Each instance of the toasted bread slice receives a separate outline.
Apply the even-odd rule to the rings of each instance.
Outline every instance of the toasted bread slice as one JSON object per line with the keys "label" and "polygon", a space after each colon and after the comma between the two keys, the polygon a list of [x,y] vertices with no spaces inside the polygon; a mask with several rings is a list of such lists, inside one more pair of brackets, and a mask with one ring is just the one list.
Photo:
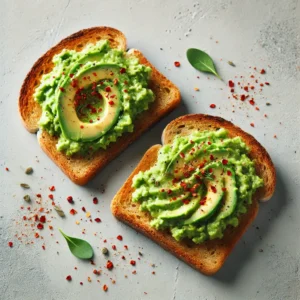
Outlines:
{"label": "toasted bread slice", "polygon": [[112,213],[120,220],[146,235],[151,239],[176,256],[203,273],[207,275],[212,275],[221,268],[234,246],[252,222],[257,214],[259,205],[257,200],[266,200],[270,198],[275,191],[276,177],[275,169],[270,157],[264,147],[250,135],[230,122],[218,117],[197,114],[180,117],[171,122],[164,130],[162,139],[164,144],[170,143],[176,135],[188,135],[195,130],[216,130],[222,127],[227,129],[230,137],[240,136],[250,149],[249,155],[255,162],[257,174],[264,179],[264,187],[260,188],[255,194],[246,214],[241,215],[239,225],[235,228],[231,227],[226,229],[223,239],[208,241],[199,245],[189,241],[185,241],[177,242],[168,231],[158,231],[150,226],[149,222],[151,218],[147,212],[141,212],[138,204],[132,202],[132,194],[134,190],[132,187],[132,179],[138,172],[147,170],[155,164],[159,150],[162,145],[155,145],[148,150],[136,168],[116,195],[111,204]]}
{"label": "toasted bread slice", "polygon": [[[151,104],[149,109],[138,116],[134,123],[135,128],[133,133],[126,133],[115,142],[111,144],[106,150],[99,150],[94,154],[87,157],[81,157],[77,155],[69,157],[56,149],[57,138],[50,136],[46,131],[39,132],[38,139],[41,147],[46,153],[62,170],[71,180],[77,184],[82,185],[86,184],[96,173],[119,154],[135,140],[145,131],[164,116],[176,108],[180,102],[180,93],[177,87],[160,73],[138,50],[132,49],[126,55],[138,57],[141,64],[150,66],[152,70],[149,86],[153,91],[155,95],[155,101]],[[53,67],[52,59],[55,54],[59,53],[64,49],[70,49],[79,50],[89,43],[94,43],[99,40],[107,39],[110,43],[111,47],[126,51],[126,39],[122,32],[115,29],[107,27],[96,27],[88,29],[82,30],[68,37],[52,48],[37,61],[32,68],[25,79],[20,92],[19,103],[19,111],[22,119],[27,130],[33,133],[38,131],[38,124],[41,114],[41,109],[38,103],[36,103],[33,97],[35,88],[39,85],[42,75],[51,71]]]}

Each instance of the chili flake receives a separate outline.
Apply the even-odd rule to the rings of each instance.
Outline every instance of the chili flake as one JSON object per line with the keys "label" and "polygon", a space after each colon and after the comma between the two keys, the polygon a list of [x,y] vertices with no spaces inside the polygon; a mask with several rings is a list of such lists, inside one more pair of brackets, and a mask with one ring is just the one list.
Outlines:
{"label": "chili flake", "polygon": [[175,61],[174,63],[175,67],[180,67],[180,65],[181,65],[179,61]]}
{"label": "chili flake", "polygon": [[108,289],[108,287],[105,283],[103,286],[103,291],[105,291],[105,293]]}
{"label": "chili flake", "polygon": [[71,205],[73,202],[73,197],[72,196],[68,196],[67,199],[67,200]]}
{"label": "chili flake", "polygon": [[101,221],[101,219],[99,218],[95,218],[94,221],[98,223],[102,222]]}
{"label": "chili flake", "polygon": [[254,123],[250,123],[250,126],[254,127]]}
{"label": "chili flake", "polygon": [[263,69],[261,69],[260,74],[265,74],[267,72]]}
{"label": "chili flake", "polygon": [[46,222],[46,218],[43,214],[40,218],[40,222],[45,223]]}
{"label": "chili flake", "polygon": [[66,278],[67,281],[71,281],[72,279],[71,275],[68,275]]}
{"label": "chili flake", "polygon": [[8,246],[11,248],[13,247],[13,242],[9,241],[11,242],[8,242]]}
{"label": "chili flake", "polygon": [[123,240],[123,237],[120,235],[119,236],[118,234],[117,239],[121,241]]}
{"label": "chili flake", "polygon": [[216,105],[214,104],[210,104],[210,108],[214,109],[215,107],[216,109]]}
{"label": "chili flake", "polygon": [[109,268],[109,270],[113,269],[114,265],[113,264],[110,260],[108,260],[106,266],[108,270]]}
{"label": "chili flake", "polygon": [[42,223],[39,223],[37,226],[38,229],[41,230],[45,227],[44,226]]}
{"label": "chili flake", "polygon": [[223,165],[227,165],[228,164],[228,160],[224,159],[223,158],[222,163]]}
{"label": "chili flake", "polygon": [[135,260],[131,260],[130,263],[133,267],[134,266],[136,265],[136,261]]}
{"label": "chili flake", "polygon": [[231,80],[230,79],[228,83],[229,87],[233,88],[234,86],[234,82]]}
{"label": "chili flake", "polygon": [[77,211],[75,209],[71,209],[70,212],[71,215],[73,215],[77,214]]}
{"label": "chili flake", "polygon": [[93,203],[96,204],[98,204],[98,198],[96,197],[93,198]]}

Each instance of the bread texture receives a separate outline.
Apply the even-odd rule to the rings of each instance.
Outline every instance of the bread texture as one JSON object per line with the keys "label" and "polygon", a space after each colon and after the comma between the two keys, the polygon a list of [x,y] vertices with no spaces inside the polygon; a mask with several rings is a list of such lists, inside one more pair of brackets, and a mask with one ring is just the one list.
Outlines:
{"label": "bread texture", "polygon": [[[129,56],[134,56],[138,58],[140,63],[152,67],[152,72],[148,87],[153,90],[155,96],[155,100],[150,106],[148,110],[143,112],[135,119],[134,124],[135,127],[133,133],[124,133],[115,143],[111,143],[106,150],[99,150],[92,155],[85,157],[75,155],[70,157],[61,152],[56,149],[57,138],[49,135],[46,131],[39,132],[38,137],[39,144],[44,151],[61,169],[71,180],[77,184],[82,185],[86,184],[102,168],[124,150],[145,131],[167,114],[176,108],[180,102],[180,94],[179,89],[155,68],[143,55],[140,51],[132,49],[126,54]],[[27,75],[20,90],[19,103],[19,109],[20,115],[27,130],[32,133],[36,133],[39,129],[38,123],[42,112],[39,104],[34,100],[33,95],[36,88],[40,83],[41,77],[52,70],[53,66],[52,60],[53,56],[59,53],[64,49],[71,49],[79,51],[88,44],[95,43],[100,40],[108,40],[112,48],[116,48],[126,51],[126,39],[123,33],[115,29],[107,27],[95,27],[93,28],[85,29],[71,35],[63,40],[44,54],[41,58],[39,58]]]}
{"label": "bread texture", "polygon": [[197,114],[181,116],[168,124],[163,133],[162,140],[163,144],[171,143],[176,135],[188,135],[195,130],[209,130],[214,131],[221,127],[227,129],[230,137],[240,136],[250,149],[249,157],[254,160],[257,174],[264,179],[264,186],[256,191],[252,203],[248,208],[247,213],[240,216],[239,224],[236,228],[228,226],[222,239],[212,240],[199,245],[195,244],[191,241],[186,241],[177,242],[168,231],[159,231],[151,227],[149,222],[151,219],[150,213],[139,211],[139,204],[132,202],[132,194],[134,190],[132,187],[132,180],[135,175],[141,171],[147,170],[156,163],[158,153],[161,145],[152,146],[145,154],[136,168],[116,195],[111,204],[111,210],[115,217],[141,232],[160,245],[165,249],[201,272],[207,275],[211,275],[217,272],[222,266],[235,245],[252,222],[257,214],[259,206],[258,200],[266,200],[270,198],[274,192],[276,183],[276,175],[274,166],[269,155],[263,146],[253,137],[232,123],[221,118],[207,115]]}

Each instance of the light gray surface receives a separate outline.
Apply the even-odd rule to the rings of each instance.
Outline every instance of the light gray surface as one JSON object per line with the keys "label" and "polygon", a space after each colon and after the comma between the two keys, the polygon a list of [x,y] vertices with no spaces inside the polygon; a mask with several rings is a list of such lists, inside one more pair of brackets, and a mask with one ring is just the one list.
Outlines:
{"label": "light gray surface", "polygon": [[[0,298],[5,300],[18,299],[177,299],[300,299],[300,247],[299,236],[300,226],[299,175],[300,167],[299,144],[300,106],[300,2],[296,0],[252,1],[156,1],[133,1],[129,0],[101,1],[57,1],[2,1],[0,13],[0,59],[1,65],[0,98],[0,204]],[[111,216],[109,206],[112,198],[147,149],[152,145],[160,142],[160,135],[166,124],[179,115],[198,112],[214,114],[231,120],[253,135],[266,147],[273,159],[278,173],[278,182],[275,195],[270,202],[262,205],[257,219],[234,250],[222,270],[214,277],[205,277],[130,228],[118,222]],[[99,25],[110,25],[124,32],[128,39],[128,46],[140,49],[158,69],[178,85],[182,93],[183,105],[154,127],[105,169],[87,187],[79,187],[70,182],[42,151],[37,143],[35,135],[31,135],[23,128],[17,112],[17,101],[20,86],[27,72],[38,57],[64,37],[80,29]],[[56,218],[52,221],[54,238],[47,229],[43,233],[47,251],[41,249],[42,241],[37,240],[35,245],[26,245],[19,243],[14,234],[23,230],[13,219],[20,220],[23,192],[18,183],[26,181],[32,186],[31,194],[42,193],[46,200],[50,184],[56,186],[55,198],[67,212],[71,207],[64,198],[70,194],[74,196],[79,214],[75,217],[69,216],[64,220]],[[101,283],[97,283],[90,264],[79,261],[70,254],[58,231],[59,226],[67,232],[80,237],[82,228],[86,228],[86,237],[96,249],[96,266],[103,266],[105,261],[99,250],[104,244],[100,237],[109,239],[109,249],[114,242],[122,250],[122,244],[128,244],[127,261],[123,262],[119,256],[111,258],[117,266],[111,273],[99,276]],[[244,105],[233,114],[226,83],[236,75],[250,76],[249,65],[267,69],[265,78],[271,85],[256,99],[262,110],[258,112],[248,105]],[[186,62],[185,53],[188,47],[197,47],[207,51],[214,58],[224,82],[198,73]],[[82,222],[77,226],[74,221],[80,218],[86,219],[80,209],[83,205],[103,221],[99,224]],[[137,259],[139,250],[145,254],[137,264],[137,275],[131,275],[133,268],[128,262],[130,256]],[[30,178],[23,174],[27,166],[34,166],[34,173]],[[90,203],[95,194],[101,202],[96,206]],[[183,65],[178,69],[172,64],[178,59]],[[122,243],[114,238],[121,233],[125,239]],[[156,275],[152,275],[151,262],[156,264]],[[234,69],[226,63],[230,59],[237,65]],[[69,283],[64,278],[70,273],[74,280]],[[109,291],[104,293],[101,286],[108,283]],[[102,185],[106,187],[103,195],[97,189]],[[208,107],[211,103],[218,105],[214,111]],[[115,286],[110,283],[109,276],[116,279]],[[11,240],[15,243],[12,249],[6,245]],[[273,103],[269,108],[264,105],[266,101]],[[93,282],[87,282],[87,276],[92,276]],[[194,92],[194,87],[200,87],[200,92]],[[100,232],[97,237],[92,236],[95,231]],[[255,128],[250,127],[250,122],[255,122]],[[263,117],[264,112],[269,115],[267,119]]]}

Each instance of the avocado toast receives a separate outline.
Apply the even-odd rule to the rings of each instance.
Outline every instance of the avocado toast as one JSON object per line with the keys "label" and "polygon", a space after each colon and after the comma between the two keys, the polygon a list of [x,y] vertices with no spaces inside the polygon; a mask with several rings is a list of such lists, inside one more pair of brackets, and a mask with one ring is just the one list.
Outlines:
{"label": "avocado toast", "polygon": [[165,128],[162,139],[164,146],[156,145],[148,150],[136,168],[114,198],[111,205],[112,213],[120,220],[145,234],[164,248],[203,273],[209,275],[213,274],[219,270],[235,245],[252,222],[257,214],[260,200],[268,200],[274,192],[276,181],[275,169],[270,157],[264,148],[250,135],[231,123],[221,118],[198,114],[182,116],[173,121]]}
{"label": "avocado toast", "polygon": [[120,31],[107,27],[95,27],[88,29],[82,30],[66,38],[52,48],[35,63],[25,79],[20,92],[19,103],[20,115],[27,130],[32,133],[38,132],[38,140],[43,150],[62,170],[73,182],[82,185],[86,183],[102,168],[122,151],[152,125],[180,104],[180,93],[177,87],[162,75],[138,50],[132,49],[126,52],[126,38]]}

